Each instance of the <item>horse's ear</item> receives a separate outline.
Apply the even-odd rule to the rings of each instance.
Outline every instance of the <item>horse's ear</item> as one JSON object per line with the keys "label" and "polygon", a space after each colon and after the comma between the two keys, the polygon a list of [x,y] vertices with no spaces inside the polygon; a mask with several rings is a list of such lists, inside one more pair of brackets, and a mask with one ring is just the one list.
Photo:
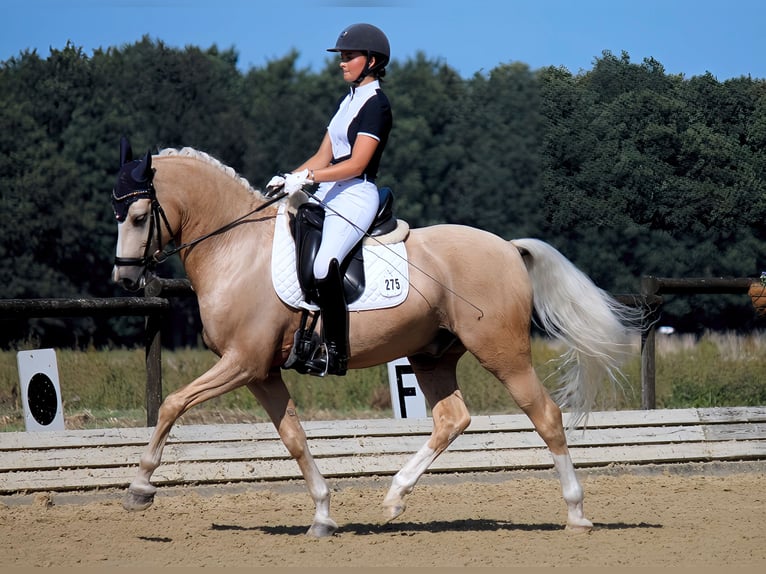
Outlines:
{"label": "horse's ear", "polygon": [[126,136],[122,136],[120,142],[120,167],[126,163],[132,161],[132,149],[128,139]]}
{"label": "horse's ear", "polygon": [[151,162],[152,162],[151,150],[150,149],[142,159],[139,164],[131,173],[133,179],[137,182],[143,182],[151,180],[152,174]]}

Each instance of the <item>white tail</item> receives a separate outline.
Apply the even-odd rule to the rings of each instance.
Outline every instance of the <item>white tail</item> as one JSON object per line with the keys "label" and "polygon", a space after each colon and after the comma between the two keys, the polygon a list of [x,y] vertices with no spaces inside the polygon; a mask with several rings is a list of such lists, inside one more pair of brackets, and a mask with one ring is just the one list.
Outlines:
{"label": "white tail", "polygon": [[581,423],[593,409],[598,391],[606,379],[614,386],[620,386],[624,378],[620,368],[632,353],[634,336],[640,332],[642,309],[623,305],[593,283],[591,279],[552,246],[539,239],[512,239],[511,244],[521,251],[532,282],[534,307],[542,327],[548,334],[565,343],[571,348],[561,356],[560,387],[552,396],[561,407],[570,410],[571,415],[567,426],[571,428]]}

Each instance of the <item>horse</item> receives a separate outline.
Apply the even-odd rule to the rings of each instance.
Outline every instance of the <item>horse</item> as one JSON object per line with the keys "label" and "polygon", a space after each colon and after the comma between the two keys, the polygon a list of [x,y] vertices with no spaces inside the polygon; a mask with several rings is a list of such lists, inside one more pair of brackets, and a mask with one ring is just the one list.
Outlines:
{"label": "horse", "polygon": [[[506,240],[485,230],[461,225],[443,224],[410,229],[405,236],[407,297],[395,306],[349,313],[350,369],[370,368],[406,356],[431,411],[434,429],[426,442],[393,477],[382,503],[385,521],[394,520],[406,510],[406,497],[436,458],[469,426],[471,419],[456,378],[457,361],[468,351],[503,384],[549,448],[567,509],[566,529],[585,532],[594,526],[582,509],[584,497],[568,448],[562,410],[568,408],[578,424],[592,409],[598,388],[625,380],[620,368],[635,349],[636,309],[617,302],[550,244],[535,238]],[[280,299],[270,278],[276,223],[289,198],[269,198],[230,168],[207,153],[191,148],[169,148],[134,160],[129,141],[121,140],[120,169],[112,196],[118,230],[112,279],[127,290],[141,289],[156,264],[177,252],[199,303],[204,342],[219,358],[212,368],[165,398],[160,407],[157,423],[123,499],[125,510],[143,510],[152,505],[157,489],[149,480],[161,461],[163,449],[174,421],[194,406],[242,386],[247,387],[268,414],[286,448],[297,463],[314,504],[314,517],[306,534],[316,537],[332,536],[339,527],[330,515],[330,488],[311,455],[303,427],[281,373],[293,345],[303,310]],[[530,357],[533,321],[568,347],[559,366],[557,389],[550,394],[537,376]]]}

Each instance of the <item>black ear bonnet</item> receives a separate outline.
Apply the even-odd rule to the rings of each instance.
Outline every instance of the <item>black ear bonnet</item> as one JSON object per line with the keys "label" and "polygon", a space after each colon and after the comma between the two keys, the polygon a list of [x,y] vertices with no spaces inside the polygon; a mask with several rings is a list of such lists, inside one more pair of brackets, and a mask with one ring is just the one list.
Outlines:
{"label": "black ear bonnet", "polygon": [[130,205],[137,200],[143,198],[154,199],[155,193],[153,182],[154,171],[151,166],[151,154],[148,150],[143,159],[133,160],[131,147],[127,139],[123,136],[120,143],[120,169],[117,177],[117,181],[112,193],[112,205],[115,216],[118,222],[123,222],[126,218]]}

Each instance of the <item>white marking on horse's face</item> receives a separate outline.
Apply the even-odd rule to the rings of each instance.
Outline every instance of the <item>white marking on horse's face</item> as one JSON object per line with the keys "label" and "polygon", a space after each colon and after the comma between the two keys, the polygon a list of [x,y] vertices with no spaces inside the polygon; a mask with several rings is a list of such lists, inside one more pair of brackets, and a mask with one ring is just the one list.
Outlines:
{"label": "white marking on horse's face", "polygon": [[[118,229],[116,251],[116,256],[122,258],[141,258],[145,253],[147,241],[154,240],[149,236],[151,213],[151,201],[147,199],[139,199],[130,206],[125,221],[118,223]],[[120,266],[114,265],[112,276],[113,281],[126,285],[140,286],[143,276],[144,268],[140,266]]]}

